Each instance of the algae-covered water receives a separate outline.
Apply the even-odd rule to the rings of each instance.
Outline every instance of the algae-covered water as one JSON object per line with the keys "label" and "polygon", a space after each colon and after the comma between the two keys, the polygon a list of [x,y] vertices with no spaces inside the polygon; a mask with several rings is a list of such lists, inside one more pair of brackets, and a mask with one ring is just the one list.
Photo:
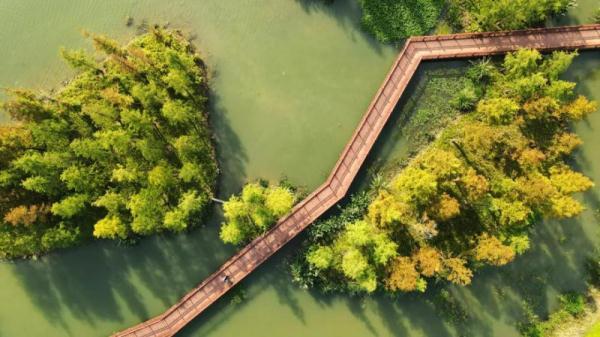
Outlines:
{"label": "algae-covered water", "polygon": [[[75,48],[89,46],[80,35],[80,29],[105,33],[124,41],[136,33],[136,26],[143,22],[169,24],[189,34],[205,57],[212,72],[212,118],[222,170],[221,198],[239,190],[243,182],[261,177],[275,180],[285,175],[294,183],[312,189],[324,180],[395,57],[397,49],[379,44],[360,31],[358,5],[352,0],[337,0],[329,7],[316,0],[183,0],[171,1],[147,0],[0,0],[0,87],[26,86],[49,91],[71,75],[57,56],[60,46]],[[508,267],[481,271],[470,287],[432,286],[427,295],[405,295],[397,299],[379,297],[364,299],[324,295],[300,289],[291,283],[286,260],[298,242],[283,250],[182,332],[182,336],[225,337],[291,337],[484,336],[504,337],[519,336],[515,328],[523,299],[532,298],[538,303],[542,314],[553,306],[554,292],[584,288],[582,259],[600,244],[597,215],[599,187],[583,196],[589,211],[576,220],[538,226],[531,251]],[[216,235],[219,218],[218,211],[205,227],[188,234],[159,236],[147,239],[132,247],[119,247],[111,243],[96,242],[31,261],[0,262],[0,336],[105,336],[161,312],[220,265],[234,250],[219,243]],[[600,157],[598,153],[600,113],[576,126],[586,144],[577,155],[577,164],[600,185]],[[579,57],[567,77],[578,81],[580,91],[600,101],[600,52],[588,52]],[[371,164],[406,154],[398,128],[391,122],[370,159]],[[425,65],[415,87],[397,109],[397,115],[411,113],[410,97],[418,97],[420,88],[427,85],[427,68],[441,65]],[[597,0],[580,0],[580,5],[563,22],[585,21],[597,4]],[[126,16],[134,18],[133,27],[126,27]],[[444,63],[440,66],[456,67],[455,63]]]}

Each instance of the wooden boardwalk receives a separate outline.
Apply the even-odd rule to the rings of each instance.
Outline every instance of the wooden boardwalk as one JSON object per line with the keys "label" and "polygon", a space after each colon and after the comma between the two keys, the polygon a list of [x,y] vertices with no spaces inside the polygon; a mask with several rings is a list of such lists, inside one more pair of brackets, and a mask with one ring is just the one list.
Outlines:
{"label": "wooden boardwalk", "polygon": [[[589,49],[600,48],[600,24],[568,27],[536,29],[508,32],[446,35],[442,36],[413,37],[407,40],[404,47],[374,98],[325,183],[298,204],[269,231],[256,239],[227,261],[214,273],[193,289],[176,304],[162,314],[145,322],[113,335],[121,337],[143,337],[172,336],[196,317],[315,220],[344,197],[402,94],[422,60],[461,58],[500,54],[523,48],[533,48],[545,51],[563,49]],[[222,280],[226,274],[229,278],[229,283]]]}

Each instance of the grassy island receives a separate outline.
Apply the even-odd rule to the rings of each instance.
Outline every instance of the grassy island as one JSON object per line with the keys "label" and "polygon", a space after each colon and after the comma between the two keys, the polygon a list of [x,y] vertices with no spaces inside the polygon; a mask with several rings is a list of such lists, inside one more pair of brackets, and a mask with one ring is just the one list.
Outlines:
{"label": "grassy island", "polygon": [[164,231],[178,232],[197,224],[208,205],[213,194],[218,170],[207,118],[207,82],[204,64],[189,42],[177,32],[156,28],[123,46],[105,36],[91,35],[95,50],[106,56],[101,61],[83,51],[62,51],[62,56],[78,74],[55,94],[47,95],[23,89],[9,89],[10,99],[2,105],[16,123],[0,128],[0,257],[11,258],[33,255],[72,245],[91,237],[123,240]]}
{"label": "grassy island", "polygon": [[534,50],[521,50],[507,55],[501,64],[496,65],[488,61],[477,63],[468,73],[470,81],[452,102],[466,112],[441,133],[434,142],[417,155],[389,181],[377,184],[372,193],[356,196],[339,216],[315,224],[309,231],[309,246],[300,262],[293,266],[294,279],[307,286],[315,285],[327,290],[343,290],[353,292],[372,292],[379,288],[391,292],[425,291],[428,281],[445,280],[462,285],[470,284],[474,270],[485,265],[500,266],[508,263],[530,247],[528,235],[532,225],[545,218],[558,219],[575,217],[584,208],[572,194],[589,189],[593,184],[589,178],[571,168],[567,163],[569,156],[582,141],[570,129],[570,124],[596,110],[597,104],[574,94],[575,83],[559,79],[577,53],[556,52],[546,57]]}

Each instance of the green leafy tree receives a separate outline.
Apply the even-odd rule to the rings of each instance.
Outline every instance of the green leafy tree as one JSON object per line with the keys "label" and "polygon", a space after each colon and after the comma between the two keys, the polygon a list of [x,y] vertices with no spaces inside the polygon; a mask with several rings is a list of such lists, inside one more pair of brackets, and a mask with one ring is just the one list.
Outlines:
{"label": "green leafy tree", "polygon": [[63,218],[71,218],[81,212],[85,209],[89,200],[88,196],[84,194],[74,194],[76,195],[71,195],[52,205],[52,213]]}
{"label": "green leafy tree", "polygon": [[90,237],[120,239],[166,231],[182,231],[196,224],[208,206],[216,181],[217,167],[207,119],[207,90],[204,65],[189,42],[178,33],[156,28],[123,46],[105,36],[89,34],[97,51],[107,56],[101,62],[82,51],[60,51],[66,62],[78,73],[65,87],[50,96],[23,89],[8,90],[10,98],[2,106],[17,123],[15,127],[0,131],[0,195],[0,212],[4,220],[0,225],[0,257],[14,257],[36,254],[68,246]]}
{"label": "green leafy tree", "polygon": [[264,186],[258,183],[251,183],[244,186],[240,196],[233,196],[223,204],[223,208],[225,220],[221,227],[220,237],[225,243],[239,244],[250,240],[260,235],[265,232],[281,217],[289,212],[292,208],[295,202],[295,196],[292,190],[286,187],[280,186]]}
{"label": "green leafy tree", "polygon": [[542,23],[551,16],[563,13],[569,8],[572,3],[570,0],[479,0],[475,1],[465,0],[451,0],[449,6],[449,17],[456,29],[462,29],[472,32],[476,32],[506,30],[512,30],[525,28]]}
{"label": "green leafy tree", "polygon": [[485,76],[472,76],[481,82],[478,89],[481,93],[479,100],[465,116],[442,132],[434,142],[413,158],[386,183],[380,183],[368,207],[349,221],[340,218],[334,228],[337,232],[315,242],[307,249],[305,273],[317,275],[306,278],[329,289],[371,292],[381,283],[389,291],[425,291],[428,278],[445,279],[460,286],[471,283],[474,269],[486,264],[497,266],[509,263],[530,247],[528,233],[536,218],[571,218],[582,212],[583,206],[572,195],[592,188],[593,183],[589,178],[569,167],[564,160],[582,142],[577,136],[568,132],[571,123],[598,109],[596,103],[574,95],[574,85],[559,79],[576,54],[558,52],[545,57],[535,50],[521,50],[507,55],[501,65],[486,64]]}
{"label": "green leafy tree", "polygon": [[478,113],[488,120],[486,121],[491,124],[508,124],[512,122],[520,108],[518,104],[511,99],[503,98],[491,98],[493,99],[483,100],[479,101],[477,108]]}
{"label": "green leafy tree", "polygon": [[94,230],[93,235],[98,238],[105,238],[109,239],[122,238],[126,238],[128,233],[127,232],[127,227],[123,224],[119,218],[112,216],[108,216],[99,220],[94,226]]}
{"label": "green leafy tree", "polygon": [[307,255],[307,259],[308,263],[314,266],[319,269],[327,269],[332,265],[333,261],[333,252],[331,248],[322,246],[317,248],[312,251]]}

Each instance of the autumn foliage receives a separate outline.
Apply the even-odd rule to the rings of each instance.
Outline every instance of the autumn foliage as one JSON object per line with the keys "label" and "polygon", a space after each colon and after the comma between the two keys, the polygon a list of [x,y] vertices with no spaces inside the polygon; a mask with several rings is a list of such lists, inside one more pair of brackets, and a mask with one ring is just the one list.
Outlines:
{"label": "autumn foliage", "polygon": [[[361,221],[348,223],[328,246],[322,243],[308,255],[308,262],[316,272],[338,282],[347,282],[347,289],[371,292],[381,285],[389,291],[423,291],[429,279],[444,279],[464,286],[471,282],[474,268],[484,265],[502,266],[529,248],[528,230],[540,218],[570,218],[578,215],[585,208],[572,195],[590,188],[593,184],[590,179],[567,165],[564,160],[582,141],[569,130],[569,125],[597,109],[596,103],[574,93],[575,84],[560,79],[559,75],[567,69],[576,53],[556,52],[545,58],[536,50],[521,50],[506,56],[502,64],[495,66],[486,62],[475,65],[471,72],[474,83],[480,93],[474,108],[441,133],[438,138],[378,191]],[[352,260],[353,272],[348,272],[344,260]]]}

